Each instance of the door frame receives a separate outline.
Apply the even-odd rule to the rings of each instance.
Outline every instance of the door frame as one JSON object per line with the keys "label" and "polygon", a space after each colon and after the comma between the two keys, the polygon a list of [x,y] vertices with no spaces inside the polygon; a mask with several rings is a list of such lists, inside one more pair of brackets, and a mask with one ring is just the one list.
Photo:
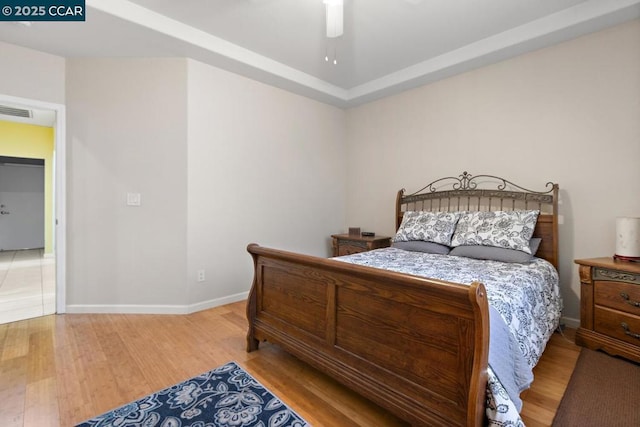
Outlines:
{"label": "door frame", "polygon": [[54,205],[53,244],[56,267],[56,313],[61,314],[66,312],[66,116],[65,105],[18,97],[0,94],[0,102],[30,108],[53,110],[56,114],[56,119],[53,127],[54,131],[54,177],[54,195],[53,199]]}

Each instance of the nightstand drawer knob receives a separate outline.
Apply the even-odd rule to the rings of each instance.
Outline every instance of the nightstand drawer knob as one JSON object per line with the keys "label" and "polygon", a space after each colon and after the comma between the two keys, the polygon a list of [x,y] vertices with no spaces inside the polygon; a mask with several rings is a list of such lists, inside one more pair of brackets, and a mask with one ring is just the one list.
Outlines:
{"label": "nightstand drawer knob", "polygon": [[630,301],[630,299],[629,295],[623,292],[619,294],[625,301],[628,304],[637,308],[640,308],[640,302],[636,301]]}
{"label": "nightstand drawer knob", "polygon": [[639,340],[640,340],[640,334],[637,334],[630,331],[629,328],[628,324],[624,322],[622,322],[621,325],[626,335],[630,336]]}

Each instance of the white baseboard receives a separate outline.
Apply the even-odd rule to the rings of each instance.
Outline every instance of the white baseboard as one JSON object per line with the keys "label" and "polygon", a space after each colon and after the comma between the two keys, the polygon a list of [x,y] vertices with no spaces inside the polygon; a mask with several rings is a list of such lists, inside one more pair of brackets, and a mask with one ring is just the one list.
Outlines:
{"label": "white baseboard", "polygon": [[248,291],[232,295],[201,302],[189,305],[131,305],[127,304],[119,305],[113,305],[77,304],[67,305],[67,313],[86,314],[189,314],[211,308],[227,304],[244,300],[248,297]]}
{"label": "white baseboard", "polygon": [[188,314],[187,307],[189,306],[173,305],[135,305],[129,304],[125,305],[79,304],[73,304],[66,307],[66,313],[75,314]]}
{"label": "white baseboard", "polygon": [[249,291],[244,292],[224,297],[192,304],[188,306],[189,310],[188,313],[192,313],[215,307],[232,303],[248,299]]}
{"label": "white baseboard", "polygon": [[577,329],[580,325],[580,320],[578,319],[566,317],[562,317],[561,319],[561,323],[571,328]]}

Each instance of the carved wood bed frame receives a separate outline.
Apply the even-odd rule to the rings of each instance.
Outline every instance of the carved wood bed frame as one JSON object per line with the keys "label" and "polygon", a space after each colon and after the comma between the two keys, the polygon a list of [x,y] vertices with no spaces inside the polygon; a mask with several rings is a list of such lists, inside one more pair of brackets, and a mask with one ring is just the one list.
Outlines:
{"label": "carved wood bed frame", "polygon": [[[254,259],[255,274],[247,305],[248,322],[247,351],[257,350],[261,340],[270,341],[414,425],[481,426],[484,422],[485,394],[487,375],[489,332],[488,304],[482,283],[458,284],[346,263],[339,261],[265,248],[251,243],[247,249]],[[489,175],[473,176],[465,172],[457,177],[440,178],[408,196],[400,189],[396,201],[396,229],[400,224],[403,212],[409,210],[443,211],[537,209],[541,210],[534,235],[543,238],[537,255],[558,266],[558,226],[557,184],[547,183],[548,190],[543,192],[530,191],[502,178]]]}

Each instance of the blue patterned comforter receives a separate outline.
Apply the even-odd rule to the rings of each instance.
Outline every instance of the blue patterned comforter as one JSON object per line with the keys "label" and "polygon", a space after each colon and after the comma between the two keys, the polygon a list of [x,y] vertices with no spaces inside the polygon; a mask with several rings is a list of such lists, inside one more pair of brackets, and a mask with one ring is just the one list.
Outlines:
{"label": "blue patterned comforter", "polygon": [[[485,285],[490,306],[500,313],[524,359],[531,370],[536,365],[551,335],[558,326],[562,308],[557,270],[548,262],[537,258],[528,264],[507,263],[453,256],[412,252],[394,248],[387,248],[336,258],[341,261],[399,272],[464,284],[469,284],[477,280]],[[489,373],[487,404],[487,414],[492,425],[523,425],[516,407],[490,366]]]}

